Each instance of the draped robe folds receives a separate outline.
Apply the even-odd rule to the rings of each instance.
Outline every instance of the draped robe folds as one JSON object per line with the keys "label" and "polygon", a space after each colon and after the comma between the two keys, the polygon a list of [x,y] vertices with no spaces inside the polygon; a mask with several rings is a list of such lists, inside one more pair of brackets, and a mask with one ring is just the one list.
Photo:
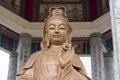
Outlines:
{"label": "draped robe folds", "polygon": [[[72,60],[71,58],[71,62],[62,69],[63,68],[60,68],[60,65],[56,62],[55,63],[55,67],[53,64],[54,68],[53,66],[54,69],[50,70],[51,73],[51,71],[56,69],[57,66],[59,69],[58,68],[58,73],[56,74],[51,75],[50,77],[52,76],[54,77],[54,75],[58,75],[54,78],[50,78],[49,79],[49,75],[47,76],[47,74],[46,74],[44,74],[44,65],[42,64],[44,61],[45,60],[41,58],[46,55],[45,54],[45,52],[48,50],[41,50],[43,51],[39,51],[35,53],[29,58],[27,62],[24,66],[20,72],[18,72],[17,76],[17,80],[87,80],[91,80],[87,75],[85,71],[84,67],[78,56],[75,54],[74,53]],[[44,75],[46,75],[47,78],[48,76],[48,79],[44,77],[46,76]],[[43,61],[42,63],[40,62]],[[55,73],[54,71],[52,72]],[[58,60],[54,60],[56,61]],[[48,60],[49,62],[49,59]]]}

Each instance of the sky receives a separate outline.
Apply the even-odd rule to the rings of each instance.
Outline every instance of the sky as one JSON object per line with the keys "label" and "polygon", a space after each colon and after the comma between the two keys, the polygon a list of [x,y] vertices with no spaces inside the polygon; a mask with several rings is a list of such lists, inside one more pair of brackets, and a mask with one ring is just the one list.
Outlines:
{"label": "sky", "polygon": [[9,63],[9,54],[1,50],[0,51],[0,80],[7,80],[8,69]]}
{"label": "sky", "polygon": [[82,61],[85,68],[88,76],[91,78],[92,78],[92,77],[91,73],[92,75],[91,70],[91,57],[80,57],[81,61]]}
{"label": "sky", "polygon": [[[0,80],[7,80],[8,71],[9,63],[9,54],[1,50],[0,51]],[[80,57],[81,61],[82,59],[83,64],[85,67],[87,73],[90,78],[91,78],[91,61],[90,57]]]}

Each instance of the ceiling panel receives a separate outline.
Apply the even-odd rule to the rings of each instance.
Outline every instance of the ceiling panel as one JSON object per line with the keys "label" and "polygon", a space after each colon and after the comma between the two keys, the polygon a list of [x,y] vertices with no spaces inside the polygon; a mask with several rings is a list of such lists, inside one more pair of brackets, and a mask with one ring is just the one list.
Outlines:
{"label": "ceiling panel", "polygon": [[81,0],[41,0],[44,2],[79,2]]}

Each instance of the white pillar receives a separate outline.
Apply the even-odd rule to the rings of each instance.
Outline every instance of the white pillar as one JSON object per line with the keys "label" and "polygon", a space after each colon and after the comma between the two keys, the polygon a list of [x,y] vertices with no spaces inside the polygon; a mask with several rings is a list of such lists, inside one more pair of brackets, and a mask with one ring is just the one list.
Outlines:
{"label": "white pillar", "polygon": [[10,55],[9,62],[9,68],[7,80],[16,80],[16,76],[17,66],[17,53],[13,52],[15,53],[11,53]]}
{"label": "white pillar", "polygon": [[94,33],[90,35],[90,39],[91,37],[90,42],[90,49],[91,57],[92,71],[92,80],[105,80],[104,64],[103,53],[103,49],[102,45],[103,45],[102,41],[102,37],[100,33]]}
{"label": "white pillar", "polygon": [[17,55],[19,55],[15,52],[16,50],[16,39],[13,43],[13,47],[12,45],[13,49],[11,53],[10,52],[9,64],[9,68],[8,73],[7,80],[16,80],[16,76],[17,68]]}
{"label": "white pillar", "polygon": [[114,70],[113,61],[113,56],[111,52],[106,52],[108,53],[104,53],[104,60],[105,72],[106,78],[105,76],[106,79],[104,80],[114,80],[114,72],[113,74]]}
{"label": "white pillar", "polygon": [[113,44],[113,56],[114,64],[114,68],[115,74],[114,72],[115,76],[115,80],[120,80],[120,0],[110,0],[110,12],[111,16],[112,28]]}

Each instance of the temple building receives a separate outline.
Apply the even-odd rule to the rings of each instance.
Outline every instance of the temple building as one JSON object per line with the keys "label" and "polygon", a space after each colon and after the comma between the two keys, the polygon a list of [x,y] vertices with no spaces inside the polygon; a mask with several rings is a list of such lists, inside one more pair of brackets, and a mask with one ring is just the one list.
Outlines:
{"label": "temple building", "polygon": [[16,75],[17,71],[19,71],[27,61],[30,56],[35,52],[39,50],[41,50],[40,44],[42,40],[42,32],[44,25],[44,19],[48,16],[50,7],[60,6],[64,6],[66,8],[67,16],[71,25],[73,29],[73,33],[72,44],[75,48],[75,52],[80,56],[87,56],[91,57],[92,76],[92,80],[120,80],[120,1],[118,0],[0,0],[0,48],[9,52],[10,56],[9,68],[7,80],[16,80]]}

